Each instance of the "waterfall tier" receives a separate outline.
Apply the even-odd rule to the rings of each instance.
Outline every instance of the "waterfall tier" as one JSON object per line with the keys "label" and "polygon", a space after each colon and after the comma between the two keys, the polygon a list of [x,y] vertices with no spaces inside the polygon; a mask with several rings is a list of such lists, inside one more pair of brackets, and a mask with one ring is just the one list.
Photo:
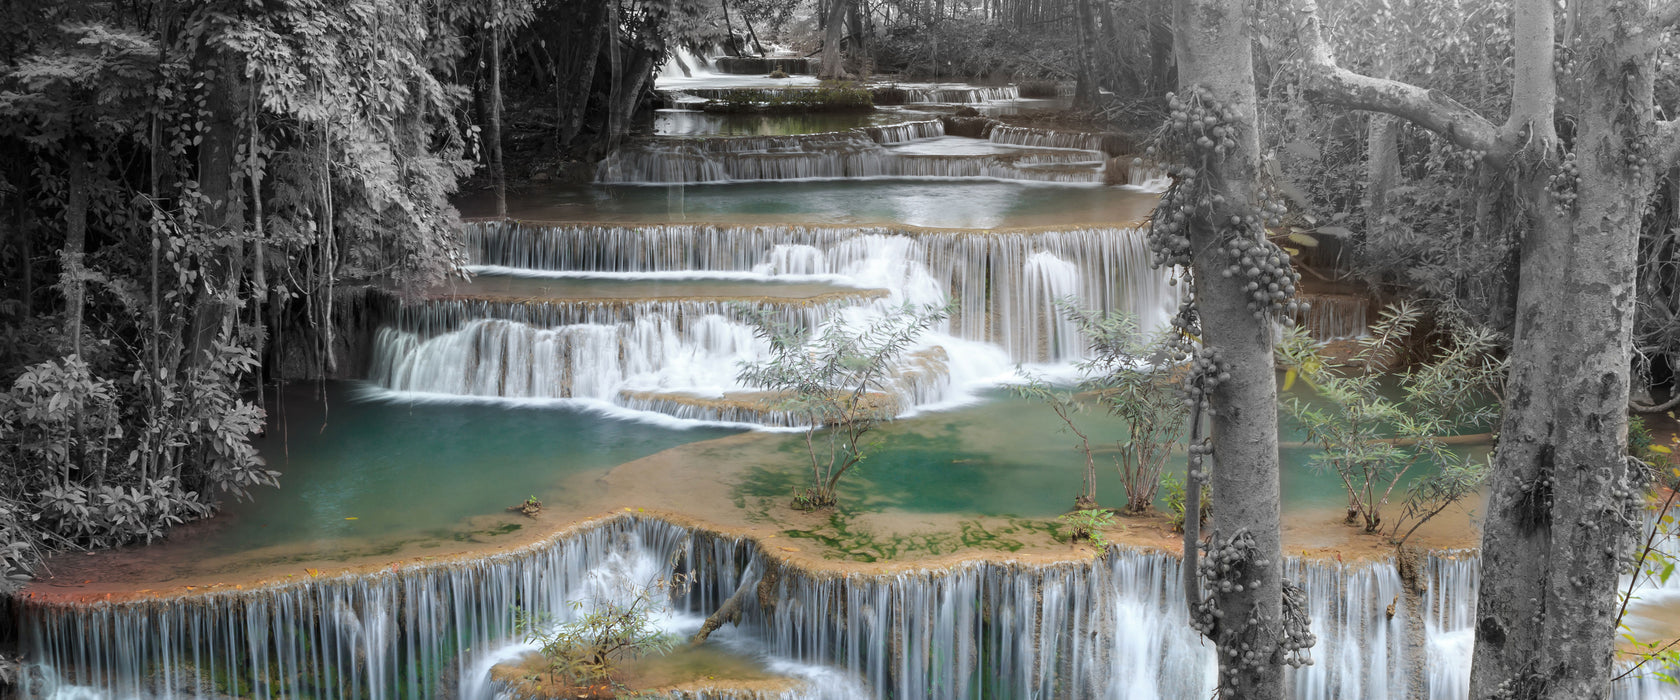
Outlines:
{"label": "waterfall tier", "polygon": [[[878,104],[975,104],[1021,99],[1018,86],[989,87],[954,84],[904,84],[888,86],[871,86]],[[737,96],[744,90],[760,93],[799,91],[821,89],[812,85],[779,86],[774,84],[762,85],[756,83],[750,86],[683,86],[664,91],[669,97],[679,102],[688,99],[705,101],[730,99]]]}
{"label": "waterfall tier", "polygon": [[1308,302],[1309,306],[1307,310],[1296,315],[1296,321],[1307,329],[1312,336],[1320,340],[1328,340],[1359,337],[1366,334],[1369,327],[1369,300],[1361,296],[1340,294],[1312,294],[1301,296],[1302,300]]}
{"label": "waterfall tier", "polygon": [[[633,142],[616,150],[598,166],[596,181],[605,184],[689,184],[809,179],[904,178],[979,178],[1070,183],[1102,183],[1105,156],[1100,152],[1101,136],[1095,135],[1098,149],[1077,150],[1065,147],[1038,147],[952,137],[941,139],[945,129],[938,119],[803,135],[694,138],[659,137]],[[964,145],[971,141],[989,147],[980,151]],[[1044,136],[1043,140],[1071,143],[1071,134],[1066,140]],[[1022,140],[1030,140],[1027,135],[1014,134]],[[936,139],[937,147],[925,145]],[[1014,133],[1003,127],[1006,137]]]}
{"label": "waterfall tier", "polygon": [[[673,563],[695,575],[695,585],[670,607],[694,616],[709,614],[753,572],[774,572],[746,603],[740,629],[723,631],[750,640],[777,658],[830,667],[831,685],[848,684],[846,698],[1081,698],[1172,699],[1210,696],[1214,678],[1213,649],[1185,624],[1178,559],[1165,554],[1112,548],[1101,560],[1040,566],[975,561],[947,569],[881,575],[812,573],[764,559],[752,542],[721,538],[653,520],[622,516],[579,529],[548,544],[477,560],[310,581],[257,591],[227,591],[174,599],[62,606],[19,601],[16,618],[31,673],[24,678],[26,698],[79,689],[107,697],[206,697],[231,688],[251,697],[426,698],[452,694],[468,700],[490,699],[489,666],[510,658],[515,608],[568,619],[570,602],[601,581],[594,573],[621,559]],[[1475,590],[1473,556],[1427,560],[1422,609],[1412,610],[1393,565],[1289,561],[1285,576],[1305,586],[1316,636],[1315,665],[1289,671],[1289,698],[1405,698],[1414,688],[1428,698],[1463,698],[1469,657],[1465,651]],[[1672,687],[1634,678],[1617,685],[1618,698],[1673,698]],[[1407,649],[1405,625],[1424,625],[1424,650]],[[1413,665],[1415,652],[1428,654],[1428,664]]]}
{"label": "waterfall tier", "polygon": [[889,289],[889,303],[941,304],[953,299],[958,307],[946,330],[958,338],[1001,346],[1016,363],[1082,357],[1086,344],[1051,302],[1069,296],[1087,308],[1130,312],[1147,328],[1158,327],[1178,303],[1166,273],[1152,268],[1142,230],[1125,228],[967,232],[885,228],[833,227],[676,225],[635,227],[486,222],[469,224],[464,232],[470,257],[474,263],[541,270],[630,273],[694,270],[753,272],[768,275],[831,275],[849,279],[857,287]]}
{"label": "waterfall tier", "polygon": [[998,125],[989,130],[988,139],[995,143],[1040,148],[1073,149],[1087,151],[1107,151],[1105,144],[1109,137],[1101,133],[1059,131],[1049,129]]}

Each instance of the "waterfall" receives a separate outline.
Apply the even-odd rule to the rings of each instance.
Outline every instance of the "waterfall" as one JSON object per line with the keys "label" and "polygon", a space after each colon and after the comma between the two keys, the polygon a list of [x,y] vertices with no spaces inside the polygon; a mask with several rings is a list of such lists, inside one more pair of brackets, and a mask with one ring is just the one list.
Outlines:
{"label": "waterfall", "polygon": [[997,125],[992,128],[989,135],[989,140],[995,143],[1041,148],[1073,149],[1087,151],[1103,152],[1105,135],[1100,133],[1055,131],[1050,129]]}
{"label": "waterfall", "polygon": [[[1126,228],[970,232],[858,227],[665,225],[650,226],[563,225],[486,222],[467,225],[463,236],[474,263],[545,270],[580,270],[617,273],[698,270],[757,272],[773,275],[825,274],[851,278],[858,287],[889,289],[889,303],[940,303],[949,298],[959,305],[947,331],[958,338],[1001,346],[1014,363],[1075,359],[1082,343],[1069,343],[1056,352],[1045,351],[1043,330],[1062,322],[1048,295],[1070,292],[1084,307],[1133,313],[1145,330],[1159,327],[1177,305],[1176,288],[1166,285],[1167,273],[1152,268],[1142,230]],[[1059,260],[1057,287],[1028,292],[1029,282],[1044,281],[1049,259]]]}
{"label": "waterfall", "polygon": [[[760,596],[749,596],[740,629],[724,628],[715,639],[761,652],[846,698],[1105,698],[1143,700],[1209,697],[1214,679],[1213,649],[1186,625],[1176,556],[1115,547],[1098,560],[1041,565],[976,561],[945,568],[882,574],[812,572],[763,559],[753,544],[625,514],[584,525],[542,544],[481,559],[308,580],[260,590],[226,591],[152,600],[64,605],[18,600],[16,620],[29,667],[23,696],[204,697],[232,688],[252,697],[423,698],[446,694],[485,699],[495,690],[486,673],[494,662],[517,656],[512,614],[515,607],[568,620],[571,600],[678,568],[696,575],[692,588],[671,600],[661,625],[688,630],[755,572],[774,571]],[[1425,696],[1462,700],[1468,654],[1459,650],[1474,596],[1474,556],[1448,555],[1426,561],[1426,611],[1408,610],[1394,565],[1290,560],[1284,574],[1305,586],[1317,638],[1313,665],[1288,672],[1289,696],[1300,700],[1405,697],[1412,687],[1402,625],[1410,615],[1424,617],[1429,658]],[[1636,679],[1617,685],[1619,698],[1674,698],[1673,687]]]}
{"label": "waterfall", "polygon": [[1311,336],[1319,340],[1329,340],[1358,337],[1366,334],[1369,325],[1368,312],[1370,302],[1361,296],[1340,294],[1311,294],[1301,296],[1309,305],[1307,310],[1296,314],[1296,322],[1304,327]]}
{"label": "waterfall", "polygon": [[897,86],[903,95],[904,104],[973,104],[1020,99],[1019,88],[1014,85],[999,87],[986,87],[955,85],[929,85],[927,86]]}
{"label": "waterfall", "polygon": [[597,168],[597,182],[613,184],[686,184],[794,180],[874,178],[980,178],[1069,183],[1103,183],[1103,155],[1098,151],[1062,149],[984,154],[901,153],[890,147],[944,135],[940,119],[890,125],[804,135],[688,138],[651,138],[632,142],[613,151]]}
{"label": "waterfall", "polygon": [[905,122],[896,124],[865,127],[861,129],[881,145],[893,145],[907,143],[919,139],[934,138],[945,135],[944,123],[942,119],[934,119]]}

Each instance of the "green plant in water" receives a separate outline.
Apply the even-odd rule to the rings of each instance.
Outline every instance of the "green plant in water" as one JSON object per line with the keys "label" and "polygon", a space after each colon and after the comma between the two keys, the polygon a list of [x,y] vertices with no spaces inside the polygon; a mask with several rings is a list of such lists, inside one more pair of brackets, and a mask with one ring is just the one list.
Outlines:
{"label": "green plant in water", "polygon": [[[1161,359],[1170,356],[1170,334],[1143,335],[1130,314],[1081,310],[1071,298],[1055,301],[1060,312],[1076,323],[1080,333],[1090,340],[1090,359],[1078,364],[1082,377],[1076,391],[1092,395],[1111,417],[1119,419],[1127,430],[1127,439],[1116,443],[1114,462],[1126,492],[1125,513],[1142,513],[1150,508],[1158,492],[1161,475],[1173,447],[1183,436],[1189,412],[1177,390],[1172,367]],[[1085,456],[1085,477],[1082,490],[1075,502],[1076,511],[1097,508],[1094,449],[1073,418],[1087,406],[1073,391],[1059,390],[1035,376],[1027,375],[1027,383],[1013,387],[1017,396],[1046,403],[1079,442],[1076,448]]]}
{"label": "green plant in water", "polygon": [[1361,525],[1369,533],[1383,528],[1383,509],[1407,475],[1421,464],[1434,464],[1438,470],[1412,483],[1401,512],[1388,535],[1401,545],[1424,523],[1477,490],[1491,468],[1489,458],[1457,453],[1448,447],[1450,437],[1489,430],[1498,418],[1498,398],[1507,363],[1493,355],[1498,345],[1491,331],[1449,321],[1447,334],[1434,356],[1399,376],[1399,399],[1383,396],[1381,370],[1400,356],[1423,314],[1417,306],[1404,303],[1385,308],[1348,366],[1332,366],[1302,329],[1292,329],[1278,347],[1281,364],[1288,368],[1285,387],[1300,377],[1316,391],[1321,400],[1314,403],[1291,397],[1285,404],[1291,416],[1306,428],[1308,439],[1321,449],[1309,459],[1316,470],[1338,476],[1348,493],[1347,523]]}
{"label": "green plant in water", "polygon": [[878,443],[871,431],[896,413],[895,384],[902,369],[900,359],[924,331],[949,316],[951,308],[904,306],[859,330],[837,321],[828,324],[820,331],[776,321],[767,310],[747,311],[760,337],[769,342],[770,354],[764,361],[742,364],[737,378],[744,384],[766,391],[774,396],[771,408],[800,419],[806,427],[803,435],[812,475],[812,486],[794,495],[794,508],[821,509],[838,505],[838,483],[845,474],[863,462]]}
{"label": "green plant in water", "polygon": [[522,608],[514,608],[515,628],[525,642],[536,646],[552,684],[564,681],[589,690],[617,693],[625,690],[613,677],[620,662],[648,655],[667,653],[681,641],[679,637],[661,631],[652,621],[653,614],[675,589],[687,587],[687,576],[677,575],[669,579],[657,580],[624,597],[600,596],[572,601],[568,604],[577,616],[572,621],[556,624],[546,615],[529,613]]}
{"label": "green plant in water", "polygon": [[1070,526],[1069,538],[1073,541],[1088,540],[1100,550],[1105,550],[1110,545],[1103,530],[1114,523],[1114,513],[1106,509],[1086,509],[1063,514],[1059,519]]}

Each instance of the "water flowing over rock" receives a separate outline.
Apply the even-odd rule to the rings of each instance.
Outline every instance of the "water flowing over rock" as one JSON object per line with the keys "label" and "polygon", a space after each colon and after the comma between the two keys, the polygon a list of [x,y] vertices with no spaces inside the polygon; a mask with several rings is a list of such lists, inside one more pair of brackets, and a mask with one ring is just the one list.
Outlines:
{"label": "water flowing over rock", "polygon": [[[597,182],[612,184],[687,184],[795,180],[875,178],[978,178],[1070,183],[1102,183],[1104,177],[1100,135],[1066,134],[1038,139],[1056,143],[1073,142],[1079,137],[1094,136],[1097,148],[1081,150],[1061,146],[1029,148],[1030,143],[986,153],[904,151],[895,147],[944,136],[943,121],[932,119],[841,131],[801,135],[688,138],[658,137],[634,141],[614,151],[597,168]],[[994,138],[993,143],[1014,144]]]}
{"label": "water flowing over rock", "polygon": [[1370,324],[1368,316],[1370,301],[1360,296],[1340,294],[1310,294],[1301,296],[1301,300],[1309,303],[1307,311],[1297,313],[1296,319],[1315,339],[1326,340],[1358,337],[1366,334]]}
{"label": "water flowing over rock", "polygon": [[889,289],[888,303],[940,304],[950,298],[959,305],[947,332],[960,338],[1002,346],[1014,362],[1029,362],[1078,358],[1084,353],[1084,340],[1073,335],[1051,302],[1069,294],[1091,309],[1130,311],[1146,327],[1158,327],[1177,303],[1176,289],[1167,285],[1167,273],[1151,268],[1142,230],[1127,228],[1088,228],[1057,230],[941,231],[864,227],[666,225],[646,226],[553,225],[487,222],[467,225],[465,236],[470,257],[474,263],[541,270],[647,273],[693,270],[729,271],[773,276],[828,275],[851,279],[857,287]]}
{"label": "water flowing over rock", "polygon": [[394,302],[374,340],[368,378],[379,387],[402,392],[521,399],[586,399],[697,420],[798,426],[792,417],[728,395],[753,390],[736,382],[739,365],[769,354],[747,316],[766,312],[777,324],[811,329],[838,322],[857,329],[911,306],[957,305],[954,316],[934,328],[899,362],[889,386],[897,413],[961,399],[973,388],[1007,375],[1021,362],[1068,362],[1084,356],[1087,341],[1055,305],[1059,299],[1074,299],[1083,307],[1130,312],[1147,327],[1159,326],[1178,300],[1164,273],[1150,268],[1142,232],[1125,227],[1057,230],[937,231],[886,228],[692,225],[619,226],[483,222],[466,225],[469,258],[483,269],[516,269],[522,275],[604,276],[620,281],[699,274],[765,281],[823,280],[839,289],[809,299],[764,297],[744,300],[656,299],[435,298]]}
{"label": "water flowing over rock", "polygon": [[[93,697],[208,697],[215,689],[238,688],[251,697],[424,698],[451,695],[470,700],[495,696],[487,669],[524,651],[512,638],[515,607],[568,619],[570,602],[617,580],[639,581],[676,568],[696,574],[692,589],[672,601],[666,625],[694,627],[754,572],[775,571],[747,602],[740,629],[725,627],[717,635],[762,651],[829,685],[851,684],[840,696],[909,700],[970,697],[1178,699],[1210,696],[1214,672],[1212,649],[1186,625],[1176,556],[1117,548],[1098,560],[1038,566],[983,562],[892,574],[821,574],[763,560],[753,544],[689,530],[654,519],[620,516],[526,549],[477,560],[305,581],[274,588],[135,602],[59,606],[20,601],[16,623],[32,670],[25,697],[77,693]],[[1409,609],[1394,565],[1290,561],[1285,576],[1306,586],[1316,636],[1315,664],[1290,672],[1290,698],[1406,698],[1416,683],[1425,698],[1464,698],[1468,658],[1464,653],[1475,590],[1475,557],[1450,555],[1425,561],[1423,610]],[[1673,687],[1637,678],[1617,685],[1617,698],[1671,698]],[[1404,627],[1416,618],[1425,626],[1425,649],[1408,649]],[[1427,654],[1429,663],[1415,666],[1413,654]]]}

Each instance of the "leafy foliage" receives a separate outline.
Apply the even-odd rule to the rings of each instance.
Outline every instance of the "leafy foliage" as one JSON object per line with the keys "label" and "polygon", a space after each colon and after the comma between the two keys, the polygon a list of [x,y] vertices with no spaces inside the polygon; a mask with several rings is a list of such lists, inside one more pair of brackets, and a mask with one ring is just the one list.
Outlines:
{"label": "leafy foliage", "polygon": [[1340,478],[1348,494],[1347,521],[1360,523],[1366,532],[1377,532],[1384,525],[1382,510],[1408,474],[1421,464],[1433,464],[1437,471],[1417,481],[1408,489],[1404,507],[1388,533],[1403,544],[1423,523],[1476,490],[1490,469],[1488,458],[1456,453],[1450,448],[1448,437],[1491,429],[1498,415],[1497,399],[1506,364],[1495,356],[1497,339],[1487,330],[1460,324],[1453,327],[1435,356],[1400,375],[1398,399],[1385,396],[1381,369],[1396,359],[1424,313],[1420,307],[1404,303],[1384,309],[1348,366],[1331,366],[1302,331],[1293,330],[1279,350],[1283,362],[1318,394],[1318,402],[1289,398],[1286,408],[1320,450],[1310,458],[1314,469]]}
{"label": "leafy foliage", "polygon": [[[1127,494],[1125,513],[1141,513],[1153,506],[1164,468],[1174,446],[1183,438],[1189,411],[1177,391],[1178,382],[1168,361],[1174,337],[1168,332],[1146,337],[1129,315],[1119,312],[1105,313],[1081,309],[1069,298],[1056,301],[1059,310],[1071,319],[1090,343],[1090,357],[1078,364],[1082,377],[1077,390],[1095,397],[1095,402],[1125,426],[1128,438],[1117,443],[1114,461]],[[1027,382],[1012,389],[1018,396],[1042,402],[1051,408],[1069,431],[1079,438],[1078,448],[1085,456],[1087,477],[1075,507],[1081,510],[1095,508],[1095,462],[1090,441],[1073,420],[1086,406],[1073,392],[1059,390],[1030,375]]]}
{"label": "leafy foliage", "polygon": [[1106,550],[1110,543],[1106,538],[1104,529],[1113,525],[1113,513],[1105,509],[1089,509],[1070,512],[1059,517],[1070,526],[1070,540],[1088,540],[1100,550]]}
{"label": "leafy foliage", "polygon": [[[1176,532],[1183,532],[1186,524],[1186,515],[1187,497],[1185,480],[1171,472],[1164,472],[1161,478],[1161,484],[1165,492],[1165,499],[1172,528]],[[1198,526],[1206,524],[1212,513],[1211,489],[1207,482],[1203,481],[1200,488],[1201,490]]]}
{"label": "leafy foliage", "polygon": [[668,652],[680,642],[680,637],[661,631],[652,618],[669,597],[674,586],[686,585],[686,581],[679,577],[672,580],[660,580],[639,588],[628,596],[599,595],[593,598],[572,600],[568,603],[575,616],[572,620],[557,624],[545,616],[531,614],[521,609],[515,609],[516,628],[527,643],[536,645],[547,667],[551,683],[560,679],[587,688],[620,689],[613,676],[619,662],[641,656]]}
{"label": "leafy foliage", "polygon": [[22,5],[6,15],[31,37],[0,51],[0,202],[10,229],[0,246],[0,381],[9,387],[0,402],[0,566],[17,575],[55,549],[109,546],[161,536],[169,525],[210,514],[218,500],[277,483],[249,441],[263,427],[263,410],[248,398],[266,359],[274,376],[325,375],[339,370],[335,335],[345,279],[401,290],[429,287],[455,271],[462,261],[449,194],[472,166],[464,157],[472,129],[460,118],[468,92],[454,80],[465,16],[441,6],[376,0],[331,4],[292,0],[261,4],[163,0],[121,8],[57,3]]}
{"label": "leafy foliage", "polygon": [[825,508],[837,505],[837,485],[841,477],[864,460],[877,443],[870,435],[874,428],[896,414],[894,375],[899,360],[924,332],[949,316],[950,308],[905,306],[857,330],[842,322],[829,323],[820,330],[777,322],[767,311],[752,316],[759,336],[768,342],[771,352],[766,360],[741,366],[738,377],[742,383],[773,394],[774,409],[801,417],[807,427],[804,434],[814,484],[795,499],[796,507]]}

